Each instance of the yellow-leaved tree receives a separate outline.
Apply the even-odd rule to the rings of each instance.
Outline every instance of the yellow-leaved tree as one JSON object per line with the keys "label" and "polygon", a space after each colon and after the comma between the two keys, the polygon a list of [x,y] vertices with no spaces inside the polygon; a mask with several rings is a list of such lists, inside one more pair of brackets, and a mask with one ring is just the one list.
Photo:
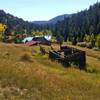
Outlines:
{"label": "yellow-leaved tree", "polygon": [[2,41],[4,34],[5,31],[7,27],[5,24],[0,23],[0,41]]}

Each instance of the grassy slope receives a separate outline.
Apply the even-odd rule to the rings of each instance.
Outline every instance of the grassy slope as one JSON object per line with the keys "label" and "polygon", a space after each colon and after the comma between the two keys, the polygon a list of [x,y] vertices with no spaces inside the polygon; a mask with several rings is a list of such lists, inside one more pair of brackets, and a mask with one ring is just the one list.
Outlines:
{"label": "grassy slope", "polygon": [[[72,68],[63,68],[62,65],[59,64],[55,62],[51,62],[45,54],[45,56],[39,55],[39,48],[37,47],[28,47],[19,45],[15,45],[5,44],[0,43],[0,100],[46,100],[92,100],[99,100],[100,98],[100,73],[96,73],[94,70],[94,73],[90,73],[76,69]],[[91,66],[91,59],[93,58],[89,58],[88,62]],[[34,57],[33,54],[32,53],[33,49],[36,50]]]}
{"label": "grassy slope", "polygon": [[77,46],[68,45],[68,46],[80,49],[81,50],[86,51],[87,59],[87,64],[88,64],[93,67],[99,67],[100,69],[100,51],[95,51],[91,49],[85,48],[84,48]]}

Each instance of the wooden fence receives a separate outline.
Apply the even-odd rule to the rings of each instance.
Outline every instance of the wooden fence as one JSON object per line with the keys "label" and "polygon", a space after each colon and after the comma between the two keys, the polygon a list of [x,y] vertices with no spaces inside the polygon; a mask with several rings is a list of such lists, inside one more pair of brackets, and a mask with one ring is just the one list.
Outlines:
{"label": "wooden fence", "polygon": [[61,49],[57,51],[53,50],[49,51],[49,58],[54,61],[55,59],[57,61],[66,67],[67,66],[71,66],[69,65],[74,64],[78,66],[79,66],[80,69],[85,69],[86,63],[86,55],[85,51],[83,51],[73,48],[65,46],[64,46],[60,48]]}

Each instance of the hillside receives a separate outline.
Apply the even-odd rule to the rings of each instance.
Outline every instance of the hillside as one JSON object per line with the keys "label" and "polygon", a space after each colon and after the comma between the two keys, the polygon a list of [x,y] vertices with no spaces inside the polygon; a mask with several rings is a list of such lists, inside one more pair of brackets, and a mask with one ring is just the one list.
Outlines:
{"label": "hillside", "polygon": [[65,15],[60,15],[53,18],[47,21],[33,21],[32,23],[41,25],[50,24],[55,24],[59,21],[63,21],[65,17],[66,18],[72,15],[68,14],[63,14]]}
{"label": "hillside", "polygon": [[17,34],[23,34],[25,31],[26,29],[27,33],[31,33],[29,32],[34,29],[38,29],[37,26],[38,25],[35,25],[29,22],[24,20],[21,18],[19,18],[2,10],[0,10],[0,23],[2,23],[7,25],[7,29],[5,33],[6,34],[11,34],[11,32],[15,32]]}
{"label": "hillside", "polygon": [[61,36],[64,40],[65,41],[69,40],[67,39],[73,40],[71,39],[75,37],[75,39],[79,41],[83,41],[83,39],[86,33],[87,34],[92,35],[90,34],[98,35],[100,32],[100,3],[98,2],[93,5],[88,8],[90,9],[86,9],[77,13],[72,14],[70,15],[71,14],[66,14],[58,16],[49,20],[50,21],[39,21],[31,22],[25,21],[22,19],[14,16],[10,14],[5,12],[2,10],[0,10],[0,23],[2,23],[7,24],[8,28],[9,29],[5,32],[9,34],[10,33],[14,31],[17,34],[22,34],[26,32],[28,34],[32,34],[30,33],[34,30],[44,30],[48,29],[52,31],[53,35],[56,37],[60,35],[61,35]]}
{"label": "hillside", "polygon": [[[0,90],[0,100],[34,100],[32,99],[37,100],[99,100],[100,98],[100,69],[99,67],[93,66],[93,69],[91,66],[95,62],[89,62],[90,58],[87,59],[87,63],[89,64],[89,67],[87,71],[80,71],[79,69],[71,68],[65,68],[61,65],[56,62],[53,62],[48,59],[48,55],[40,55],[39,47],[37,46],[33,47],[23,46],[25,45],[8,44],[0,43]],[[49,47],[45,46],[46,50],[50,49]],[[93,57],[91,61],[94,61],[95,57]],[[95,53],[97,53],[96,50]]]}
{"label": "hillside", "polygon": [[84,35],[86,34],[90,35],[92,34],[96,35],[100,33],[100,3],[98,2],[95,4],[90,6],[89,9],[86,9],[77,13],[71,15],[73,16],[69,17],[68,17],[63,20],[63,21],[56,23],[55,28],[54,26],[50,29],[52,30],[54,35],[58,36],[59,34],[63,37],[66,42],[68,38],[69,39],[72,40],[72,38],[74,38],[79,41],[83,41]]}

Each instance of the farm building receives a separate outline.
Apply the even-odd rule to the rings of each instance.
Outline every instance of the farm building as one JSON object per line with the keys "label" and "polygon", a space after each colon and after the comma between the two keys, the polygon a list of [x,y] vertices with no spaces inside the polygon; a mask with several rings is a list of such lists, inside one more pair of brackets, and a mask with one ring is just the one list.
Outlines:
{"label": "farm building", "polygon": [[40,44],[51,45],[51,42],[46,39],[46,38],[42,36],[40,37],[35,37],[31,40],[40,42]]}
{"label": "farm building", "polygon": [[23,39],[22,42],[22,43],[31,42],[33,38],[34,37],[27,37]]}
{"label": "farm building", "polygon": [[27,37],[22,40],[22,42],[30,46],[39,44],[50,45],[51,45],[51,42],[46,39],[45,37],[41,36],[37,36],[33,37]]}
{"label": "farm building", "polygon": [[24,43],[29,46],[38,45],[40,43],[37,41],[32,41]]}

